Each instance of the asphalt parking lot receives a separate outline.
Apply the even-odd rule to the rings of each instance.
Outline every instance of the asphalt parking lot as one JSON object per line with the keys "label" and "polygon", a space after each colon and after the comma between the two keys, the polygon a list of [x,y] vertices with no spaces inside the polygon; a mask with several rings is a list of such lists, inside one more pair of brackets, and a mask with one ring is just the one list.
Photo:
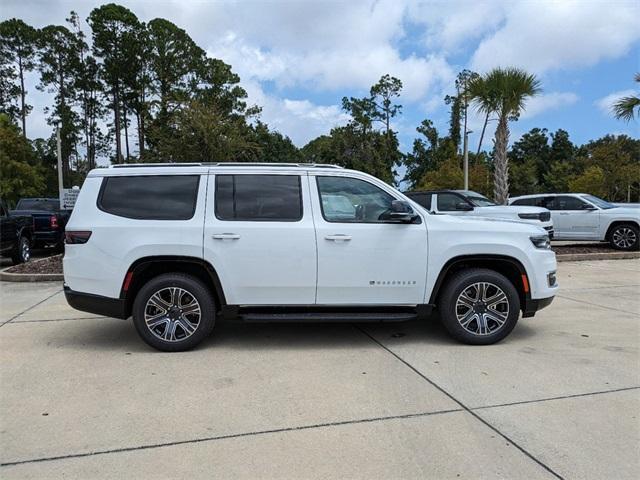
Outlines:
{"label": "asphalt parking lot", "polygon": [[486,347],[469,347],[452,342],[436,321],[395,324],[265,325],[219,324],[211,338],[195,351],[169,354],[154,351],[139,340],[130,322],[80,313],[67,307],[59,283],[27,284],[1,283],[0,352],[0,478],[439,478],[594,478],[636,479],[640,474],[640,259],[565,263],[559,265],[561,292],[552,305],[532,319],[523,319],[504,343]]}

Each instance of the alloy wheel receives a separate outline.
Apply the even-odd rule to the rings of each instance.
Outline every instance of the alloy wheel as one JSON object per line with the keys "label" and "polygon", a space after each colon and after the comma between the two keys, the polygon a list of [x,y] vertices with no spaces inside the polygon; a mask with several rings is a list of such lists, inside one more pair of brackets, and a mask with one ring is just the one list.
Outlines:
{"label": "alloy wheel", "polygon": [[459,295],[456,301],[456,316],[459,323],[466,331],[475,335],[487,335],[492,334],[501,329],[508,319],[509,313],[509,301],[504,291],[495,284],[487,282],[478,282],[470,285],[463,290]]}
{"label": "alloy wheel", "polygon": [[182,341],[191,336],[199,326],[201,318],[200,304],[192,293],[184,289],[176,287],[167,287],[159,290],[149,297],[144,309],[145,324],[152,334],[163,341],[172,342]]}
{"label": "alloy wheel", "polygon": [[30,258],[30,246],[28,241],[24,239],[21,243],[21,255],[23,262],[28,262]]}
{"label": "alloy wheel", "polygon": [[635,232],[631,228],[627,227],[622,227],[615,229],[612,235],[612,240],[615,246],[622,249],[628,249],[635,245],[637,241],[637,237]]}

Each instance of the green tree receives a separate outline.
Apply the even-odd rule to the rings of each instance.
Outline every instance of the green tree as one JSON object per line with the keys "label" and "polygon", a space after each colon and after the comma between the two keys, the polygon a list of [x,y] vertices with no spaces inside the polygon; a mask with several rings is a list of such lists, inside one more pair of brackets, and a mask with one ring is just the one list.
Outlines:
{"label": "green tree", "polygon": [[585,170],[582,174],[569,181],[569,187],[572,192],[587,192],[593,195],[606,198],[608,195],[608,189],[606,183],[604,170],[596,165],[592,165]]}
{"label": "green tree", "polygon": [[88,22],[92,29],[93,49],[93,55],[102,60],[101,67],[101,77],[106,86],[113,114],[113,129],[115,140],[115,163],[123,163],[121,136],[123,126],[122,122],[126,117],[126,107],[124,103],[126,99],[127,87],[135,82],[134,78],[138,72],[140,62],[138,57],[139,51],[139,42],[142,32],[142,26],[135,15],[129,10],[124,7],[112,3],[93,9],[89,16]]}
{"label": "green tree", "polygon": [[0,114],[0,196],[12,206],[21,196],[39,196],[44,188],[44,184],[42,176],[38,170],[36,157],[30,144],[20,132],[17,126],[13,124],[6,114]]}
{"label": "green tree", "polygon": [[[33,70],[35,63],[36,44],[38,35],[37,30],[18,19],[13,18],[0,23],[0,63],[2,71],[2,99],[3,110],[9,112],[16,111],[5,107],[12,103],[7,101],[14,95],[19,95],[20,100],[19,115],[22,126],[22,134],[26,139],[26,118],[33,106],[26,104],[26,90],[24,78],[26,72]],[[12,81],[15,77],[19,82],[17,86]],[[12,64],[16,67],[10,66]]]}
{"label": "green tree", "polygon": [[408,189],[414,189],[419,183],[428,171],[433,171],[438,167],[439,161],[438,154],[441,140],[436,129],[431,120],[425,119],[416,130],[422,136],[414,140],[412,152],[406,155],[404,161],[406,168],[406,173],[403,181],[409,182]]}
{"label": "green tree", "polygon": [[75,35],[64,26],[49,25],[41,30],[38,68],[40,72],[40,82],[38,88],[55,94],[53,107],[45,110],[50,114],[47,120],[50,125],[59,125],[61,134],[63,174],[66,178],[70,172],[72,156],[77,160],[78,156],[77,146],[80,133],[80,120],[73,107],[77,99],[76,83],[80,68],[80,51],[81,47]]}
{"label": "green tree", "polygon": [[[525,106],[526,99],[540,93],[540,83],[535,76],[516,68],[496,68],[485,75],[484,80],[490,93],[490,97],[496,100],[495,107],[495,112],[498,118],[498,124],[495,135],[494,152],[494,179],[495,187],[494,192],[495,200],[501,204],[506,204],[509,194],[509,176],[507,151],[509,139],[509,121],[516,121]],[[473,96],[473,88],[470,92]],[[479,98],[476,102],[482,102]]]}
{"label": "green tree", "polygon": [[[612,108],[613,113],[616,118],[622,120],[629,122],[635,118],[636,113],[640,114],[640,98],[636,95],[629,95],[631,96],[624,97],[615,102]],[[635,82],[640,83],[640,73],[636,73],[634,78]]]}
{"label": "green tree", "polygon": [[257,144],[257,157],[251,160],[270,163],[289,162],[293,163],[301,161],[301,155],[298,149],[289,138],[276,131],[272,131],[264,122],[257,121],[255,126],[250,127],[252,143]]}

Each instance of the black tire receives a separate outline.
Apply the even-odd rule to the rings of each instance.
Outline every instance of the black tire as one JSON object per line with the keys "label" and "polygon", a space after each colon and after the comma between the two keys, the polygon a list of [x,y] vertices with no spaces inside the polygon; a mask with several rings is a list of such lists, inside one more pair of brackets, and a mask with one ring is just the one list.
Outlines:
{"label": "black tire", "polygon": [[[495,343],[506,337],[514,328],[518,320],[520,312],[520,301],[518,293],[514,286],[506,277],[499,273],[489,269],[471,268],[455,273],[447,282],[439,298],[438,307],[443,325],[454,338],[463,343],[475,345],[487,345]],[[480,293],[479,288],[483,288],[490,302],[473,302],[473,307],[456,304],[464,291],[466,297],[460,298],[461,302],[467,302],[467,298],[486,298]],[[498,289],[503,292],[504,297],[498,305],[490,303],[491,299],[502,298],[497,296]],[[466,319],[474,317],[479,319],[470,321],[466,329],[462,324]],[[495,319],[504,318],[503,324],[499,324]],[[476,312],[486,312],[480,316],[475,316]],[[483,282],[485,287],[475,287]],[[458,320],[458,315],[462,315],[462,321]],[[479,333],[482,329],[486,326],[486,331]]]}
{"label": "black tire", "polygon": [[15,265],[28,262],[31,256],[31,248],[29,239],[25,236],[21,236],[19,240],[16,248],[14,252],[11,257],[13,264]]}
{"label": "black tire", "polygon": [[610,244],[615,250],[630,251],[640,250],[640,231],[637,226],[631,223],[626,223],[617,225],[609,232],[609,240]]}
{"label": "black tire", "polygon": [[[212,332],[215,322],[215,304],[211,291],[198,279],[182,273],[171,273],[157,276],[152,279],[143,286],[136,296],[133,306],[133,321],[136,329],[141,338],[149,345],[159,350],[172,352],[189,350],[197,345]],[[167,309],[159,309],[148,303],[153,295],[159,292],[160,300],[168,304],[171,296],[176,297],[168,288],[182,289],[185,293],[178,302],[172,301],[173,305],[181,306],[181,300],[194,299],[199,306],[200,316],[197,325],[193,331],[188,334],[183,325],[193,328],[192,322],[184,323],[188,319],[195,320],[194,314],[180,314],[181,310],[174,307]],[[150,316],[156,315],[163,324],[157,326],[153,329],[147,326],[145,318],[145,311]],[[176,338],[171,340],[162,338],[166,336],[166,330],[170,325],[174,325],[173,330]],[[163,311],[168,313],[162,317]],[[171,331],[168,336],[172,336]]]}

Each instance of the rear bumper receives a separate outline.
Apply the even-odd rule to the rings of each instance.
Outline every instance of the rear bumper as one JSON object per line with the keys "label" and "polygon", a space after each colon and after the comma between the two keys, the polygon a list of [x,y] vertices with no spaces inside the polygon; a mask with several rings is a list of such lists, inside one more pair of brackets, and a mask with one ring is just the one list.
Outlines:
{"label": "rear bumper", "polygon": [[534,316],[536,312],[548,306],[553,302],[554,296],[540,299],[526,299],[525,304],[523,310],[523,318],[532,317]]}
{"label": "rear bumper", "polygon": [[124,299],[112,298],[97,295],[74,291],[65,284],[64,289],[65,296],[68,303],[74,309],[94,314],[123,319],[129,318],[126,311],[126,303]]}
{"label": "rear bumper", "polygon": [[61,242],[63,238],[63,231],[35,231],[33,234],[33,242],[44,244],[57,244]]}

